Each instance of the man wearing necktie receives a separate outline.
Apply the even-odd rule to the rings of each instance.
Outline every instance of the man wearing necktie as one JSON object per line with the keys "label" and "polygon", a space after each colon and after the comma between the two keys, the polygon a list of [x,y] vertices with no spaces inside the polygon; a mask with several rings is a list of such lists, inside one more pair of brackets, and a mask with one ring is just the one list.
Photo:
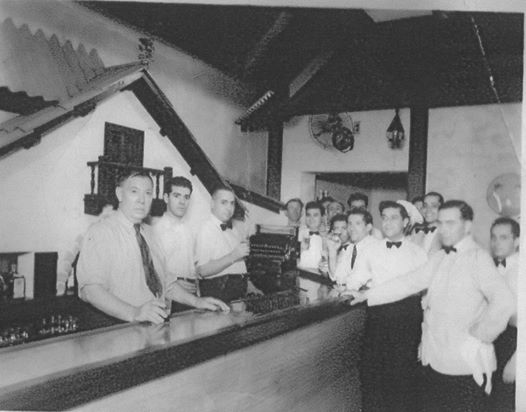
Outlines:
{"label": "man wearing necktie", "polygon": [[[363,346],[360,367],[362,390],[363,411],[414,411],[416,400],[417,367],[416,363],[418,344],[420,339],[422,314],[419,295],[414,295],[393,303],[368,308],[365,326]],[[407,210],[403,205],[394,201],[382,201],[379,207],[382,220],[382,228],[384,239],[371,244],[366,248],[358,250],[354,266],[346,278],[346,288],[351,291],[369,287],[373,288],[390,280],[401,276],[425,264],[427,256],[423,249],[410,241],[404,235],[406,227],[410,224],[410,218]],[[337,275],[341,276],[341,269],[339,269]]]}
{"label": "man wearing necktie", "polygon": [[197,273],[202,278],[199,282],[200,291],[202,295],[213,296],[228,302],[246,296],[248,283],[246,266],[244,260],[250,253],[250,248],[248,242],[237,229],[232,226],[232,219],[235,208],[235,197],[231,188],[224,186],[219,186],[212,192],[211,205],[211,215],[203,224],[199,231],[196,239],[195,256]]}
{"label": "man wearing necktie", "polygon": [[373,228],[373,219],[371,214],[366,209],[360,208],[352,208],[347,217],[347,229],[350,241],[351,242],[347,248],[338,255],[338,245],[328,241],[329,251],[329,262],[337,260],[337,266],[331,273],[331,278],[341,287],[345,287],[346,283],[350,281],[353,271],[358,259],[364,259],[367,254],[366,250],[370,245],[378,242],[378,240],[370,234]]}
{"label": "man wearing necktie", "polygon": [[[505,331],[495,340],[495,348],[497,359],[497,370],[494,377],[494,387],[491,395],[492,407],[494,411],[515,411],[515,389],[517,330],[517,312],[514,313]],[[498,272],[505,282],[516,299],[518,292],[519,255],[518,250],[520,238],[520,225],[514,219],[506,217],[500,217],[493,222],[490,231],[490,249]]]}
{"label": "man wearing necktie", "polygon": [[153,181],[149,175],[139,172],[132,172],[122,177],[116,189],[119,206],[115,213],[91,226],[83,240],[80,252],[77,271],[80,297],[102,311],[116,318],[127,321],[147,321],[160,324],[168,315],[165,304],[166,299],[175,300],[191,306],[213,310],[221,309],[228,312],[228,306],[214,298],[200,298],[192,295],[175,283],[166,282],[165,273],[165,261],[151,232],[151,228],[141,222],[149,213],[153,198]]}
{"label": "man wearing necktie", "polygon": [[367,291],[352,292],[354,299],[351,304],[367,301],[369,308],[400,300],[426,289],[427,293],[422,302],[424,321],[422,325],[422,339],[419,350],[419,358],[423,366],[420,381],[419,411],[485,411],[488,405],[488,394],[491,390],[491,379],[496,363],[492,342],[504,330],[516,306],[513,296],[503,279],[498,275],[490,255],[470,237],[474,212],[466,202],[459,200],[449,200],[439,208],[438,230],[444,249],[432,255],[424,266],[384,283],[379,284]]}
{"label": "man wearing necktie", "polygon": [[435,192],[429,192],[424,196],[423,205],[423,212],[424,224],[420,224],[415,226],[410,237],[411,241],[422,247],[429,255],[441,249],[439,237],[437,236],[438,232],[437,228],[438,224],[438,212],[439,208],[444,202],[443,196],[439,193]]}

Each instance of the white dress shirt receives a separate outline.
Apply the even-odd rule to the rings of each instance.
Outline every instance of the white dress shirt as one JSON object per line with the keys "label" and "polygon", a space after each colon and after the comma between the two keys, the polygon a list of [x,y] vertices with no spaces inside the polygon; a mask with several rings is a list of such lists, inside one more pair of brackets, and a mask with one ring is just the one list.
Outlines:
{"label": "white dress shirt", "polygon": [[356,244],[356,256],[354,266],[351,268],[353,250],[355,245],[351,243],[338,257],[338,262],[334,276],[331,276],[332,280],[336,281],[338,284],[343,285],[350,281],[353,272],[353,268],[357,265],[359,260],[367,259],[366,249],[372,245],[382,241],[374,237],[375,236],[368,235]]}
{"label": "white dress shirt", "polygon": [[[82,298],[82,290],[84,286],[94,284],[100,285],[115,296],[133,306],[140,306],[155,298],[146,283],[142,258],[133,223],[125,217],[121,211],[117,210],[113,215],[92,225],[84,237],[79,256],[77,276]],[[148,245],[155,269],[160,278],[164,283],[164,259],[157,243],[153,237],[149,225],[141,224],[141,232]]]}
{"label": "white dress shirt", "polygon": [[[196,266],[200,266],[217,259],[221,258],[231,252],[240,244],[243,238],[237,227],[223,231],[220,226],[222,222],[212,214],[209,219],[204,222],[197,235],[195,246],[195,256]],[[248,272],[244,261],[240,260],[235,262],[218,273],[206,278],[209,279],[229,274],[244,274]]]}
{"label": "white dress shirt", "polygon": [[320,262],[322,257],[323,245],[323,238],[321,234],[314,234],[310,235],[308,227],[304,227],[299,230],[298,238],[301,243],[305,238],[309,238],[309,248],[301,251],[298,266],[304,268],[314,268],[317,273],[318,266]]}
{"label": "white dress shirt", "polygon": [[165,213],[152,226],[154,236],[161,249],[161,251],[165,257],[166,265],[166,275],[170,281],[175,281],[178,277],[191,278],[195,278],[194,246],[195,238],[188,224],[175,218],[167,213]]}
{"label": "white dress shirt", "polygon": [[516,298],[518,294],[518,283],[519,261],[519,253],[514,253],[506,258],[506,267],[499,265],[497,267],[498,272],[503,278],[513,294]]}
{"label": "white dress shirt", "polygon": [[469,331],[473,325],[479,324],[481,329],[495,337],[504,329],[515,307],[514,298],[502,278],[498,275],[490,255],[474,241],[471,236],[467,236],[455,245],[457,251],[446,254],[444,250],[434,253],[423,267],[378,286],[368,292],[368,304],[372,306],[397,301],[427,288],[427,295],[423,298],[424,317],[420,355],[422,363],[443,374],[452,375],[477,375],[484,367],[494,369],[495,361],[494,349],[481,351],[485,356],[478,358],[476,366],[466,353],[465,347],[472,347],[473,338]]}
{"label": "white dress shirt", "polygon": [[353,269],[346,283],[348,289],[358,289],[369,282],[370,287],[374,287],[413,270],[424,265],[427,260],[427,255],[423,249],[406,238],[402,238],[400,247],[393,246],[390,248],[387,247],[389,240],[385,239],[374,242],[365,248],[359,259],[357,258]]}

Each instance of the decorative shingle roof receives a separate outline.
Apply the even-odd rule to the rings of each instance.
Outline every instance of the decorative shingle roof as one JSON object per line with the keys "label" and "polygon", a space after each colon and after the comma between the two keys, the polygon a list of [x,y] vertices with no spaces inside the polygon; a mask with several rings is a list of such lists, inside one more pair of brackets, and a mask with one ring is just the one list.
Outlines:
{"label": "decorative shingle roof", "polygon": [[90,81],[105,71],[105,67],[96,50],[87,51],[82,43],[75,50],[70,40],[61,44],[55,34],[48,39],[40,29],[33,34],[26,24],[16,27],[12,20],[9,18],[0,23],[0,87],[4,87],[13,93],[24,92],[30,97],[36,97],[49,101],[61,101],[79,94],[86,90]]}

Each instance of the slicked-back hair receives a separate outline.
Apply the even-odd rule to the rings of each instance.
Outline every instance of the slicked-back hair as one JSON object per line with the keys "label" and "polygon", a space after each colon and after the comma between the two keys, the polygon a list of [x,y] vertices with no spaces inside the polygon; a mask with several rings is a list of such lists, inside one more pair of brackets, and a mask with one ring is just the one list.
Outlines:
{"label": "slicked-back hair", "polygon": [[455,208],[459,210],[462,219],[466,221],[473,221],[474,213],[472,207],[463,200],[448,200],[442,204],[439,208],[439,210],[450,209]]}
{"label": "slicked-back hair", "polygon": [[404,206],[394,201],[390,200],[388,200],[380,202],[379,206],[379,210],[380,214],[382,214],[384,209],[391,208],[393,208],[399,210],[400,214],[403,219],[409,219],[409,216],[407,211]]}
{"label": "slicked-back hair", "polygon": [[300,204],[302,210],[304,205],[301,199],[297,198],[292,198],[288,200],[285,205],[285,209],[287,208],[290,203],[295,202]]}
{"label": "slicked-back hair", "polygon": [[520,237],[520,227],[519,223],[515,220],[511,218],[507,217],[499,217],[493,222],[491,226],[490,231],[492,231],[495,226],[500,225],[506,225],[510,226],[511,231],[515,239]]}
{"label": "slicked-back hair", "polygon": [[177,177],[173,177],[165,182],[165,191],[166,195],[171,193],[174,186],[177,187],[181,187],[186,188],[190,190],[191,194],[193,190],[192,182],[191,184],[190,180],[182,176],[175,176]]}
{"label": "slicked-back hair", "polygon": [[346,223],[347,225],[347,216],[344,214],[337,214],[331,218],[330,223],[330,229],[332,232],[334,224],[339,221],[342,221]]}
{"label": "slicked-back hair", "polygon": [[308,210],[313,209],[318,209],[320,212],[321,216],[323,216],[325,215],[325,211],[321,203],[316,201],[311,201],[307,203],[305,207],[305,212],[306,214]]}
{"label": "slicked-back hair", "polygon": [[347,215],[348,218],[351,215],[361,215],[366,225],[369,224],[373,224],[373,218],[370,212],[364,208],[360,207],[353,207],[355,208],[351,208]]}
{"label": "slicked-back hair", "polygon": [[444,198],[441,193],[436,192],[432,191],[425,194],[422,200],[426,199],[425,198],[425,197],[432,196],[437,197],[439,201],[440,206],[444,204]]}
{"label": "slicked-back hair", "polygon": [[130,178],[139,177],[141,177],[149,179],[153,186],[153,180],[149,173],[144,171],[135,171],[131,170],[133,171],[128,171],[122,174],[119,178],[117,182],[117,186],[120,187],[122,186],[124,182]]}
{"label": "slicked-back hair", "polygon": [[213,197],[220,191],[226,191],[230,192],[235,195],[235,194],[232,188],[228,186],[221,184],[218,185],[213,188],[211,195]]}
{"label": "slicked-back hair", "polygon": [[359,192],[354,192],[356,193],[351,193],[347,201],[347,203],[351,208],[351,203],[356,200],[365,202],[365,207],[368,207],[368,196],[363,193]]}

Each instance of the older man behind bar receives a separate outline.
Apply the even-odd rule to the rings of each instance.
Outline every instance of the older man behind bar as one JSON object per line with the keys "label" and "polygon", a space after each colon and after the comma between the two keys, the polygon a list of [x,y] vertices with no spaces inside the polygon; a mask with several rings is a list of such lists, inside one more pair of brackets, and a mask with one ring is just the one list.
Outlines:
{"label": "older man behind bar", "polygon": [[170,285],[166,284],[164,270],[164,260],[151,234],[151,228],[141,222],[149,213],[153,198],[153,183],[150,175],[137,172],[132,172],[122,178],[115,191],[119,202],[118,210],[111,216],[91,226],[83,240],[78,265],[78,273],[79,289],[81,298],[107,314],[125,321],[149,321],[153,323],[161,323],[168,315],[165,304],[164,298],[175,300],[188,305],[211,310],[223,309],[228,312],[228,306],[214,298],[200,298],[191,294],[175,283]]}
{"label": "older man behind bar", "polygon": [[420,351],[420,358],[424,367],[422,371],[420,409],[424,411],[485,411],[488,405],[491,377],[496,365],[495,354],[492,343],[505,328],[515,309],[515,299],[503,280],[497,273],[491,257],[471,237],[473,210],[466,202],[457,200],[446,201],[439,209],[438,229],[444,249],[434,253],[423,267],[363,292],[353,292],[354,297],[353,304],[367,300],[369,307],[397,301],[427,288],[427,294],[423,300],[424,318]]}

